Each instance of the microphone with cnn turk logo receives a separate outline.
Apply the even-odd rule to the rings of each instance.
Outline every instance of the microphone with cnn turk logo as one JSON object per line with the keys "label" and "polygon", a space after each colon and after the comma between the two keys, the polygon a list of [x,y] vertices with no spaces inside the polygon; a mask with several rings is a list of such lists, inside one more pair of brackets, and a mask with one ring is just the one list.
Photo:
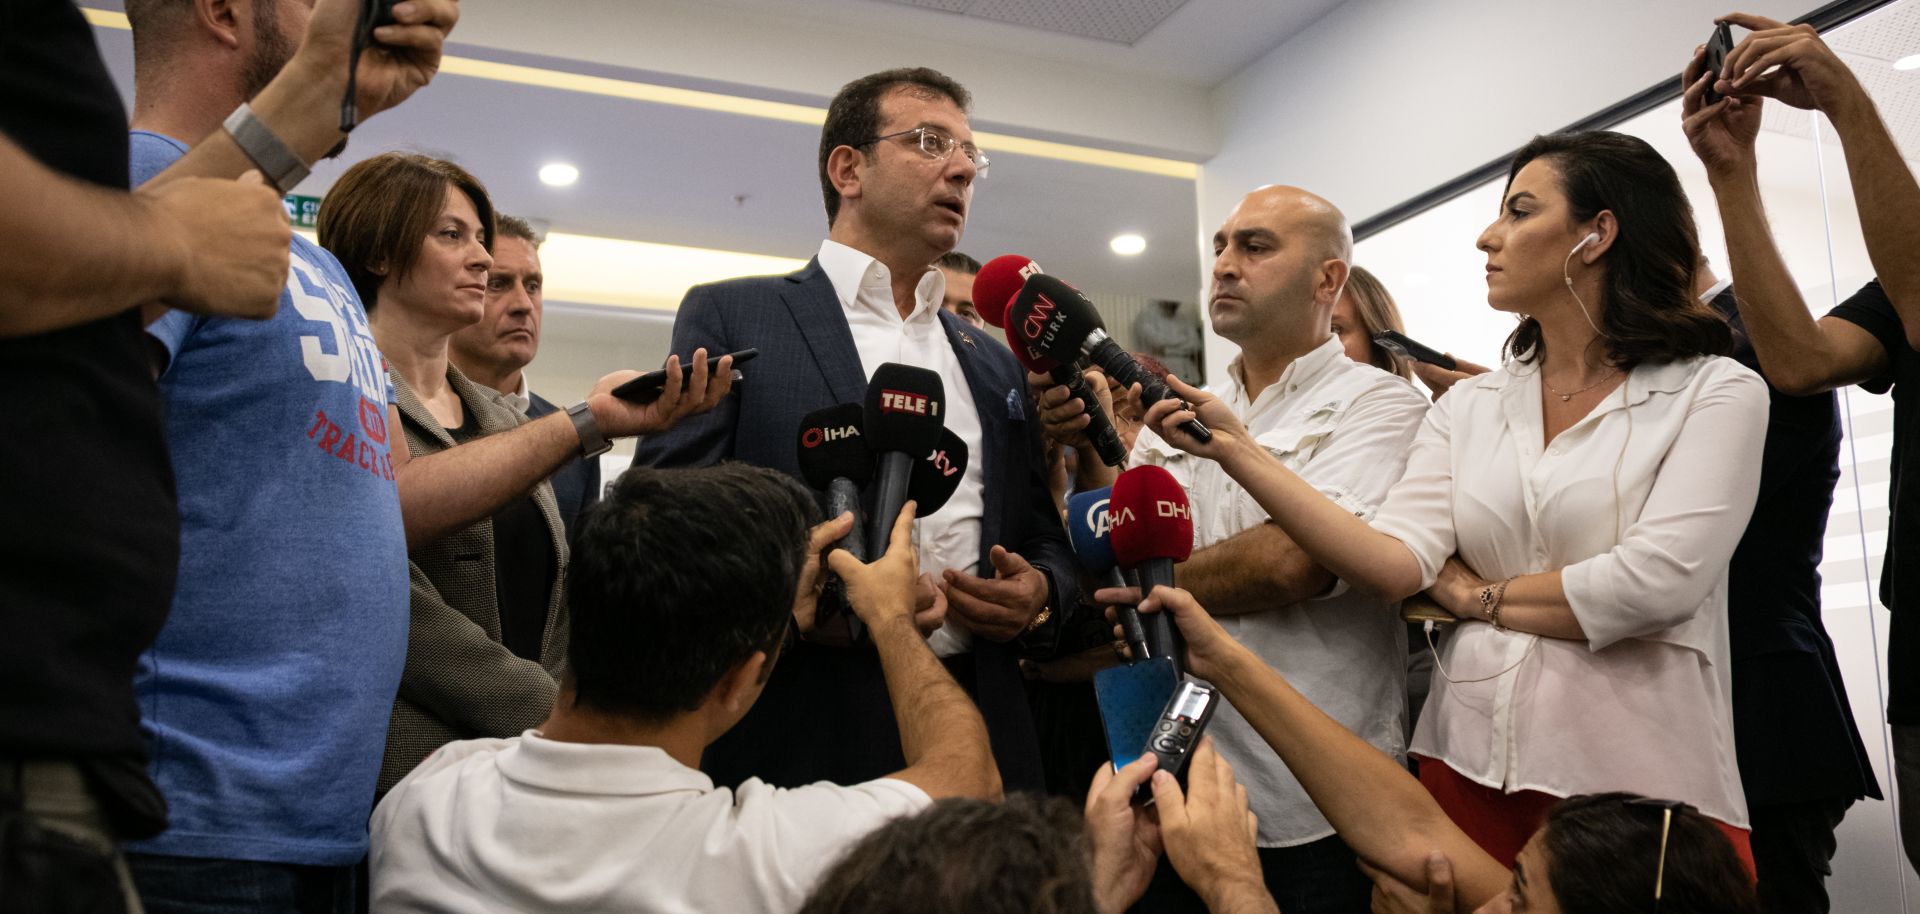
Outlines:
{"label": "microphone with cnn turk logo", "polygon": [[976,277],[973,292],[976,310],[989,325],[1006,329],[1010,347],[1018,360],[1028,371],[1049,375],[1055,384],[1066,386],[1072,396],[1081,401],[1089,422],[1085,433],[1097,456],[1108,466],[1120,466],[1125,460],[1125,449],[1111,420],[1087,382],[1078,359],[1062,360],[1047,358],[1020,344],[1013,329],[1005,327],[1008,309],[1028,278],[1042,272],[1038,265],[1025,256],[1008,254],[997,257],[987,263]]}

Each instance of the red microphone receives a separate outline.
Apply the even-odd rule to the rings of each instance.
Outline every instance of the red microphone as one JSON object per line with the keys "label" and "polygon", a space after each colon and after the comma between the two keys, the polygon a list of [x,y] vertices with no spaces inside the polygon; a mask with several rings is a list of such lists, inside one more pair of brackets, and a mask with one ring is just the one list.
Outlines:
{"label": "red microphone", "polygon": [[[1108,466],[1118,467],[1125,461],[1126,451],[1110,418],[1102,408],[1077,364],[1063,363],[1039,354],[1032,347],[1023,345],[1013,330],[1007,330],[1009,346],[1018,361],[1030,372],[1049,375],[1055,384],[1067,386],[1071,395],[1081,401],[1090,422],[1084,432],[1100,460]],[[987,323],[997,328],[1003,328],[1009,307],[1030,276],[1043,272],[1037,263],[1022,255],[1008,254],[996,257],[985,264],[975,278],[973,292],[975,309]]]}
{"label": "red microphone", "polygon": [[1003,329],[1006,314],[1009,306],[1028,276],[1043,271],[1029,258],[1015,254],[1008,254],[996,257],[986,263],[975,277],[972,294],[976,311],[988,325]]}
{"label": "red microphone", "polygon": [[[1168,471],[1158,466],[1144,465],[1121,472],[1114,484],[1109,505],[1110,541],[1119,566],[1137,572],[1143,596],[1151,594],[1155,586],[1174,586],[1174,564],[1188,559],[1193,549],[1193,523],[1187,493]],[[1179,664],[1185,648],[1176,628],[1163,613],[1142,618],[1151,655],[1171,657]]]}

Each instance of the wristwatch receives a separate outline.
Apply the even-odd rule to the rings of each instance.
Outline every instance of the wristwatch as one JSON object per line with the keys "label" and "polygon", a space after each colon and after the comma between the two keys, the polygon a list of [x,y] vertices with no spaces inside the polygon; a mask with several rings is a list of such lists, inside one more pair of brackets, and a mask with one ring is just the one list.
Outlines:
{"label": "wristwatch", "polygon": [[310,169],[268,126],[257,118],[247,103],[242,102],[223,123],[223,127],[239,148],[258,168],[267,182],[284,195],[308,176]]}
{"label": "wristwatch", "polygon": [[598,457],[611,449],[612,445],[601,432],[587,402],[582,401],[571,406],[566,410],[580,439],[581,457],[587,459]]}

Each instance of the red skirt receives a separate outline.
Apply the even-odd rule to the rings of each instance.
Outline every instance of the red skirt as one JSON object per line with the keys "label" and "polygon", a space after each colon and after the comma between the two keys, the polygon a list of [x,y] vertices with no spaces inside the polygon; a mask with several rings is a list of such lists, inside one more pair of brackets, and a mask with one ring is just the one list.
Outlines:
{"label": "red skirt", "polygon": [[[1508,793],[1481,785],[1460,774],[1444,762],[1417,756],[1420,781],[1451,820],[1477,844],[1505,867],[1511,868],[1520,851],[1545,820],[1548,810],[1562,798],[1542,792],[1525,790]],[[1756,871],[1747,830],[1716,821],[1733,846],[1751,879]]]}

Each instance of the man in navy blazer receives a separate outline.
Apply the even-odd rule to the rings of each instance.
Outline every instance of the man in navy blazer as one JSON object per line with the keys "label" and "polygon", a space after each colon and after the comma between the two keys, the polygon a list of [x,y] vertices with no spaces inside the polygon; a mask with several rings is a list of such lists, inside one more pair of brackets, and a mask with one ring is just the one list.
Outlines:
{"label": "man in navy blazer", "polygon": [[[543,275],[538,253],[539,240],[532,226],[523,219],[501,213],[497,219],[493,262],[488,274],[484,313],[481,321],[454,334],[450,341],[450,356],[455,365],[473,381],[498,391],[515,409],[530,418],[539,418],[561,409],[529,389],[524,370],[537,355],[543,318]],[[599,499],[601,487],[597,456],[571,459],[550,477],[564,527],[570,540],[580,513]]]}
{"label": "man in navy blazer", "polygon": [[[760,350],[731,396],[713,411],[639,443],[634,465],[675,466],[738,460],[799,475],[795,441],[803,416],[824,406],[862,402],[871,372],[886,361],[911,364],[941,373],[948,405],[946,425],[966,442],[970,458],[961,486],[941,511],[918,522],[923,578],[923,622],[945,621],[928,639],[983,712],[1006,789],[1038,789],[1043,785],[1037,741],[1017,663],[1020,654],[1039,654],[1058,628],[1057,608],[1073,605],[1076,587],[1072,557],[1047,489],[1040,432],[1026,399],[1025,374],[1009,351],[941,308],[943,276],[932,264],[959,243],[975,181],[987,162],[971,142],[967,90],[935,71],[918,68],[876,73],[846,85],[831,103],[820,145],[819,168],[831,229],[818,257],[792,275],[731,280],[692,288],[681,303],[673,333],[672,352]],[[900,739],[876,656],[868,647],[802,643],[778,663],[761,701],[739,725],[708,749],[701,767],[722,785],[757,777],[776,786],[796,786],[824,779],[849,785],[901,767]]]}

